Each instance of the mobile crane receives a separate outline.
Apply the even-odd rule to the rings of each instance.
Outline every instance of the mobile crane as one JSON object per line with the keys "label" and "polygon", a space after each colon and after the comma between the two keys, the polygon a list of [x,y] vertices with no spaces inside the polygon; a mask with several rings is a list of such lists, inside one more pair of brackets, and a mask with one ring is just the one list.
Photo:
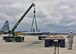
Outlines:
{"label": "mobile crane", "polygon": [[7,36],[3,36],[3,40],[5,40],[7,42],[14,42],[12,41],[19,42],[23,42],[24,41],[24,37],[17,36],[15,33],[15,30],[20,23],[26,15],[30,10],[32,7],[35,7],[35,4],[33,2],[28,9],[26,11],[17,22],[14,26],[11,31],[7,32],[11,35]]}

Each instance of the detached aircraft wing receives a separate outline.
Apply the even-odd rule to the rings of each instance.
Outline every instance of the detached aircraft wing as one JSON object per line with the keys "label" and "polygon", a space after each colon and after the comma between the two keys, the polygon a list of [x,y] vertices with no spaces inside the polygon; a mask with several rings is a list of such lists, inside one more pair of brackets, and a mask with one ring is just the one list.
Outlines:
{"label": "detached aircraft wing", "polygon": [[18,35],[46,35],[50,33],[38,32],[14,32]]}

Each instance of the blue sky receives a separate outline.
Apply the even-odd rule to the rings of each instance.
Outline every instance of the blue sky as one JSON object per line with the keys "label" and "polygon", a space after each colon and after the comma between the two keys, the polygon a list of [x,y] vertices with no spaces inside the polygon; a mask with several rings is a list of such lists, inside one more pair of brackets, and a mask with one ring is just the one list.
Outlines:
{"label": "blue sky", "polygon": [[[36,7],[36,15],[38,26],[38,27],[40,30],[41,31],[57,32],[70,32],[71,31],[76,32],[76,0],[12,0],[14,1],[10,0],[0,0],[0,29],[2,27],[6,19],[7,21],[8,19],[10,26],[10,28],[11,30],[14,25],[22,15],[28,8],[31,4],[31,3],[35,3]],[[25,17],[19,25],[16,30],[22,31],[26,30],[25,31],[29,30],[28,31],[31,29],[31,24],[33,16],[33,8],[32,8],[29,13]]]}

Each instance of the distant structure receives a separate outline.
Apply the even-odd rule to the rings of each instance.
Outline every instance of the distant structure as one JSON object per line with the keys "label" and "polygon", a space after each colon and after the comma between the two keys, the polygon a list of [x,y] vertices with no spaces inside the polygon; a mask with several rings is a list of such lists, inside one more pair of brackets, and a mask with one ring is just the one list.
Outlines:
{"label": "distant structure", "polygon": [[0,32],[3,32],[4,33],[9,31],[10,30],[9,25],[9,24],[8,20],[6,20],[2,28],[1,30],[0,28]]}

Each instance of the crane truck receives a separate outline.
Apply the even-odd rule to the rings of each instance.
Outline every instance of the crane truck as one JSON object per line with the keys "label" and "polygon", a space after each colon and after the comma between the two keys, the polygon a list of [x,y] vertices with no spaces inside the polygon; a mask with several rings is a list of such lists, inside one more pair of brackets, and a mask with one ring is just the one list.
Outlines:
{"label": "crane truck", "polygon": [[24,37],[18,36],[15,34],[15,30],[20,23],[26,15],[30,10],[32,7],[35,7],[35,4],[33,2],[28,9],[26,11],[17,22],[14,26],[8,33],[12,35],[7,36],[3,36],[3,40],[5,40],[7,42],[14,42],[12,41],[19,42],[23,42],[24,41]]}

